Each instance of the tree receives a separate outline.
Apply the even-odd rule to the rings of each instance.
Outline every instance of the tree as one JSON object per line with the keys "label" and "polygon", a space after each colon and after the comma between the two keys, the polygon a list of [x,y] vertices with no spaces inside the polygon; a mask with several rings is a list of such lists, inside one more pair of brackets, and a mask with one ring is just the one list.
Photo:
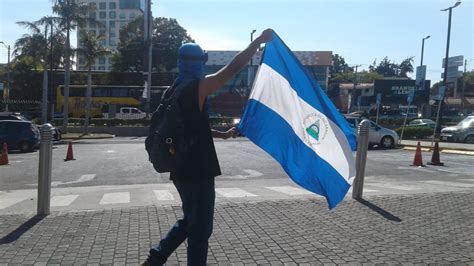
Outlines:
{"label": "tree", "polygon": [[387,56],[377,65],[375,60],[371,66],[369,66],[369,71],[378,73],[384,76],[385,77],[408,77],[406,73],[412,73],[413,71],[413,57],[409,57],[404,60],[399,64],[397,64],[393,61],[389,60]]}
{"label": "tree", "polygon": [[[28,29],[32,32],[30,33],[26,33],[20,38],[16,40],[13,51],[16,60],[26,62],[31,61],[31,66],[35,71],[40,66],[45,57],[45,53],[47,41],[39,27],[32,22],[21,21],[16,23]],[[26,60],[27,57],[31,60]]]}
{"label": "tree", "polygon": [[91,101],[91,96],[92,92],[91,85],[92,81],[91,72],[91,67],[95,62],[95,60],[99,57],[108,55],[112,52],[100,45],[98,39],[105,37],[103,36],[96,36],[94,33],[86,32],[80,35],[80,40],[81,46],[75,50],[79,55],[83,56],[86,66],[88,70],[87,82],[86,99],[85,120],[84,125],[84,135],[89,133],[88,129],[90,117]]}
{"label": "tree", "polygon": [[71,54],[70,39],[70,32],[78,27],[82,27],[86,25],[87,22],[97,25],[97,22],[92,18],[87,15],[90,10],[88,5],[84,3],[78,3],[73,0],[54,0],[53,13],[57,15],[55,19],[60,28],[66,32],[65,55],[64,66],[65,70],[64,79],[64,91],[63,130],[67,133],[68,119],[69,88],[70,82],[70,68],[71,62],[70,58]]}
{"label": "tree", "polygon": [[[194,40],[188,35],[186,30],[179,25],[176,19],[159,17],[153,19],[152,40],[153,47],[152,64],[152,68],[158,71],[163,70],[168,71],[176,67],[176,63],[178,55],[177,52],[180,46],[186,42],[193,42]],[[117,48],[118,53],[112,58],[114,71],[142,71],[143,67],[143,51],[146,51],[143,35],[143,16],[139,16],[134,20],[129,23],[120,30],[120,42]]]}
{"label": "tree", "polygon": [[333,54],[332,57],[333,64],[330,68],[330,75],[332,76],[337,73],[351,72],[353,71],[352,67],[351,69],[347,63],[346,63],[344,58],[338,54]]}

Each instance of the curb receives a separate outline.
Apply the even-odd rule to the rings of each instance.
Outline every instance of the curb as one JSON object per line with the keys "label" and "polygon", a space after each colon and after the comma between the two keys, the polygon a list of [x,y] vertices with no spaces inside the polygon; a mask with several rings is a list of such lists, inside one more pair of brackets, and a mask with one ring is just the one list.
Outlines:
{"label": "curb", "polygon": [[[474,151],[472,150],[456,149],[444,148],[440,148],[440,152],[445,153],[453,154],[470,155],[474,156]],[[407,150],[413,151],[416,150],[416,146],[408,145],[401,145],[402,149]],[[421,146],[421,150],[424,152],[431,152],[433,149],[430,147],[426,147]]]}

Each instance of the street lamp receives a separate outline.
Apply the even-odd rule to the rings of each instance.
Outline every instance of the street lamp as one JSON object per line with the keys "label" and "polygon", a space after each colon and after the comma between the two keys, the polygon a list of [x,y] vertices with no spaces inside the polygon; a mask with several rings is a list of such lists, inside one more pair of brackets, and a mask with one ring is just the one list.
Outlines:
{"label": "street lamp", "polygon": [[[441,9],[441,11],[449,11],[448,23],[447,42],[446,49],[446,53],[444,65],[444,69],[443,84],[445,88],[445,91],[447,91],[447,81],[448,63],[449,51],[450,39],[451,23],[452,13],[452,9],[460,5],[462,1],[458,0],[454,5],[445,9]],[[442,119],[442,111],[440,114],[440,108],[441,110],[443,105],[444,99],[444,94],[442,99],[440,99],[440,100],[438,112],[439,114],[439,120],[435,128],[437,128],[436,133],[440,133],[440,127]]]}
{"label": "street lamp", "polygon": [[[6,45],[3,41],[0,41],[0,43],[4,45],[7,48],[8,52],[7,70],[7,88],[8,90],[6,95],[10,96],[9,95],[10,85],[10,45]],[[8,111],[8,102],[5,106],[5,111]]]}
{"label": "street lamp", "polygon": [[[255,30],[256,29],[252,30],[251,35],[251,39],[250,39],[252,43],[253,41],[253,34],[257,31]],[[253,55],[250,60],[250,64],[252,67],[253,63]]]}
{"label": "street lamp", "polygon": [[425,40],[430,38],[431,36],[429,35],[425,37],[422,39],[422,45],[421,56],[421,60],[420,64],[421,68],[423,66],[423,62],[424,48],[424,44]]}

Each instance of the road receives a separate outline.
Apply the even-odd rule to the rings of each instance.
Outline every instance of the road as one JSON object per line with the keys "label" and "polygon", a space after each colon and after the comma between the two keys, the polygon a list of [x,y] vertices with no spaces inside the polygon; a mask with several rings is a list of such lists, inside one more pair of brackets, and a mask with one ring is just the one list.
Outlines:
{"label": "road", "polygon": [[[145,138],[116,138],[108,140],[90,140],[78,141],[73,144],[74,156],[77,160],[64,162],[67,148],[65,144],[55,145],[53,150],[52,205],[54,210],[97,209],[124,206],[141,206],[153,204],[165,204],[176,203],[179,199],[176,192],[170,183],[168,174],[157,174],[148,161],[143,142]],[[364,191],[368,195],[383,195],[425,193],[470,190],[474,190],[474,180],[472,163],[474,157],[465,155],[443,154],[441,158],[446,166],[430,166],[422,168],[410,166],[415,152],[398,149],[393,150],[369,150]],[[223,173],[216,181],[218,201],[252,201],[295,198],[318,197],[301,189],[290,180],[276,161],[251,142],[243,138],[233,140],[215,140],[216,147]],[[25,154],[17,153],[10,154],[10,166],[0,166],[0,213],[22,212],[35,211],[39,152]],[[429,161],[431,154],[423,153],[424,162]]]}

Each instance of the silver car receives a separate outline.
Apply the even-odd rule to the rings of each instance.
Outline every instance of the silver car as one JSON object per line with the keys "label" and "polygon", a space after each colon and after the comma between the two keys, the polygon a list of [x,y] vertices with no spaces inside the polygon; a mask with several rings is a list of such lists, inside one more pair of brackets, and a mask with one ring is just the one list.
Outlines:
{"label": "silver car", "polygon": [[[385,149],[394,148],[396,143],[399,141],[399,137],[397,133],[393,130],[386,128],[380,126],[371,121],[370,120],[369,137],[369,146],[373,147],[376,145]],[[363,119],[363,118],[347,115],[349,116],[344,116],[354,130],[357,135],[357,130],[358,126]]]}
{"label": "silver car", "polygon": [[446,141],[463,142],[467,143],[474,144],[474,116],[468,116],[460,122],[455,126],[442,128],[440,137],[442,141]]}

